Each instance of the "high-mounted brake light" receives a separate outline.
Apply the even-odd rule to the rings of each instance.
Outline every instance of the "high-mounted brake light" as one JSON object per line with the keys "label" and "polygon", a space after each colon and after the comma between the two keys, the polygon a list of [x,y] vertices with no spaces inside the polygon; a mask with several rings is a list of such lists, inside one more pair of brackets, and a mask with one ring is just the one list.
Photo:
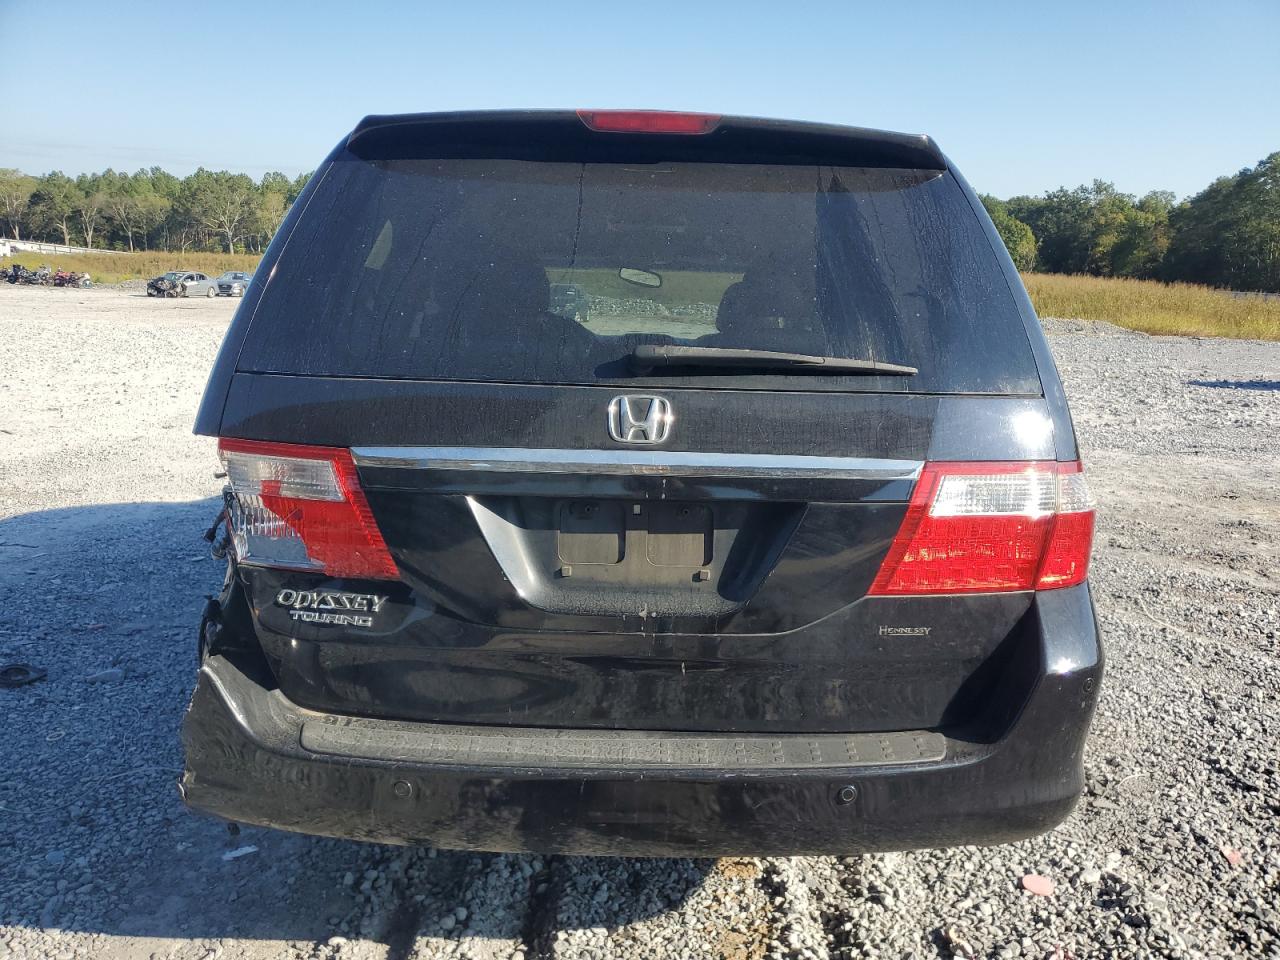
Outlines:
{"label": "high-mounted brake light", "polygon": [[350,451],[339,448],[221,438],[218,448],[234,495],[230,524],[237,560],[247,564],[316,571],[333,577],[399,579],[399,572],[378,529],[360,484]]}
{"label": "high-mounted brake light", "polygon": [[655,133],[695,135],[710,133],[719,123],[722,115],[716,114],[639,110],[580,110],[576,114],[588,128],[600,132]]}
{"label": "high-mounted brake light", "polygon": [[923,468],[904,519],[869,593],[880,596],[1045,590],[1077,585],[1086,579],[1096,513],[1079,462],[985,463],[929,463]]}

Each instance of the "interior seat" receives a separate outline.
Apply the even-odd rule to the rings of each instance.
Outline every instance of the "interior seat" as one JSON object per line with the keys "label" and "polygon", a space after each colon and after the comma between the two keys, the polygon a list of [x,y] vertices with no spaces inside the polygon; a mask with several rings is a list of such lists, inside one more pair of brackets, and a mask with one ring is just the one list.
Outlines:
{"label": "interior seat", "polygon": [[788,269],[771,265],[766,268],[752,268],[746,272],[743,279],[727,288],[721,298],[716,317],[717,330],[716,345],[801,353],[826,353],[825,333],[818,316],[817,302],[813,287],[812,267]]}

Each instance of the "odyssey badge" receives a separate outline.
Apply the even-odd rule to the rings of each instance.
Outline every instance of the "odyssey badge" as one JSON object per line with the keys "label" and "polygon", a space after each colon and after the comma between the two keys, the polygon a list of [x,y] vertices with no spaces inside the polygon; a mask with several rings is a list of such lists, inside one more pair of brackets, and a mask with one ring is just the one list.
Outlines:
{"label": "odyssey badge", "polygon": [[377,614],[390,597],[377,595],[329,591],[302,591],[282,588],[277,595],[274,602],[279,606],[289,608],[290,615],[295,621],[369,628],[374,624],[372,614]]}

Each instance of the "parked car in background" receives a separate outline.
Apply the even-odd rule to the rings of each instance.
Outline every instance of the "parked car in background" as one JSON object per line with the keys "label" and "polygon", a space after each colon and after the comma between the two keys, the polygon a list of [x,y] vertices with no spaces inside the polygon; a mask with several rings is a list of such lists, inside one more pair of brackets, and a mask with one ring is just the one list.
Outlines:
{"label": "parked car in background", "polygon": [[217,278],[216,284],[218,296],[243,297],[252,278],[252,273],[237,271],[228,271]]}
{"label": "parked car in background", "polygon": [[194,272],[171,271],[148,282],[147,296],[180,297],[204,296],[211,298],[218,294],[217,282],[202,273]]}

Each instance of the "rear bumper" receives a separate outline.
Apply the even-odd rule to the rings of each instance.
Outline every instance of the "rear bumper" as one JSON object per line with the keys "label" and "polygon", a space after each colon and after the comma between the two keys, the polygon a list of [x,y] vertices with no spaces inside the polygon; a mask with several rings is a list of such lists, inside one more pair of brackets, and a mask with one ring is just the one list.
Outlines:
{"label": "rear bumper", "polygon": [[655,737],[584,731],[559,734],[560,748],[537,736],[457,736],[458,728],[335,717],[298,707],[219,656],[204,664],[182,731],[187,761],[180,787],[189,806],[227,819],[313,834],[460,849],[615,855],[690,856],[833,854],[1013,841],[1052,828],[1070,812],[1082,787],[1082,753],[1102,671],[1102,657],[1087,586],[1038,596],[1040,672],[1030,696],[1009,707],[1012,720],[994,743],[965,738],[961,732],[839,737]]}

